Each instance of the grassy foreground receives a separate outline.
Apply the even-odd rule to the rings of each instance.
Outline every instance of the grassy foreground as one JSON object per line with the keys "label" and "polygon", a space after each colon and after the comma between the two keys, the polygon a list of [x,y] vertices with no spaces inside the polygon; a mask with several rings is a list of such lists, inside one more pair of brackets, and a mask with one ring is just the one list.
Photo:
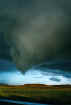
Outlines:
{"label": "grassy foreground", "polygon": [[27,100],[31,101],[44,103],[48,103],[59,104],[57,103],[62,104],[69,104],[71,105],[71,85],[59,85],[53,86],[53,85],[51,86],[47,85],[33,84],[24,84],[26,85],[18,86],[12,86],[4,85],[0,85],[0,98],[4,98],[2,97],[15,100],[20,100],[25,101],[25,100],[29,101]]}

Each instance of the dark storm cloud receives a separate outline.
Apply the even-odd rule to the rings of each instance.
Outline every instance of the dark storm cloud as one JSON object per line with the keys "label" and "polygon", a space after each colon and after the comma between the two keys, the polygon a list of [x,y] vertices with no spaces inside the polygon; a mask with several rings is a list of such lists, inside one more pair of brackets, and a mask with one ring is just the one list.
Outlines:
{"label": "dark storm cloud", "polygon": [[66,60],[71,59],[71,2],[70,0],[66,1],[68,0],[0,0],[0,39],[1,37],[0,44],[0,58],[7,58],[11,59],[16,63],[17,67],[23,70],[30,68],[33,65],[43,63],[43,62],[55,59],[62,59]]}
{"label": "dark storm cloud", "polygon": [[16,66],[16,65],[11,62],[6,60],[0,59],[0,73],[3,72],[10,72],[8,71],[13,72],[17,71]]}
{"label": "dark storm cloud", "polygon": [[57,59],[58,60],[49,61],[51,62],[46,62],[42,64],[36,66],[38,67],[35,68],[44,69],[42,68],[46,69],[45,68],[56,70],[59,69],[57,70],[70,71],[71,69],[71,60],[67,60],[66,58],[66,60],[62,60],[61,58],[61,60]]}

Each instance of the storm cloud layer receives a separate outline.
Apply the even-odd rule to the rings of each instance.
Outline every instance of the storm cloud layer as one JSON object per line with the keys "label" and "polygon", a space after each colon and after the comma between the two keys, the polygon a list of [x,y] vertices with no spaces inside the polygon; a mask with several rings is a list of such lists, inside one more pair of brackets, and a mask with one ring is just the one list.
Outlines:
{"label": "storm cloud layer", "polygon": [[29,68],[33,66],[31,65],[35,65],[43,63],[50,61],[59,59],[66,60],[70,60],[71,58],[71,1],[69,0],[0,0],[0,58],[12,60],[20,70],[24,71]]}

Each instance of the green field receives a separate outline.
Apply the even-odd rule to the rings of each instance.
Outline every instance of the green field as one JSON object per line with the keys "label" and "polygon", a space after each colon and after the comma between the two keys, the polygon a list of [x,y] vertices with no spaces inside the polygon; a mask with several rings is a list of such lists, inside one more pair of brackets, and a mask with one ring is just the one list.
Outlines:
{"label": "green field", "polygon": [[62,104],[67,103],[71,104],[71,86],[69,85],[51,86],[47,85],[33,84],[29,85],[31,84],[26,84],[28,85],[18,86],[12,86],[4,85],[0,85],[0,97],[4,97],[8,98],[17,99],[22,100],[20,99],[24,100],[26,97],[27,100],[30,99],[33,101],[48,103],[64,103]]}

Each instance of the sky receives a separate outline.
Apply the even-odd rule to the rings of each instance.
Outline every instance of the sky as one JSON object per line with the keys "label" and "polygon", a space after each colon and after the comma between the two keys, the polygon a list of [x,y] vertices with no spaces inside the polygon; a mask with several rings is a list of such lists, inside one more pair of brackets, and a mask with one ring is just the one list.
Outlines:
{"label": "sky", "polygon": [[[71,59],[71,28],[70,30],[71,24],[71,15],[70,17],[71,11],[71,1],[69,0],[68,1],[66,0],[45,0],[0,0],[0,58],[8,59],[12,59],[17,65],[17,67],[22,68],[20,69],[24,72],[26,68],[30,67],[31,64],[37,64],[46,61],[46,59],[49,60],[58,58],[65,59]],[[27,64],[28,66],[28,67],[26,66]],[[39,2],[41,1],[41,3]]]}
{"label": "sky", "polygon": [[4,60],[0,60],[0,82],[1,84],[16,85],[23,85],[28,83],[29,84],[33,84],[31,83],[35,84],[39,84],[54,85],[69,84],[71,84],[71,72],[67,72],[66,70],[66,72],[62,70],[57,70],[56,68],[56,70],[45,68],[42,69],[42,70],[39,68],[34,68],[34,67],[30,69],[24,74],[23,74],[17,69],[16,68],[15,64],[14,64],[11,62]]}
{"label": "sky", "polygon": [[[71,1],[63,0],[45,0],[0,0],[0,60],[0,83],[11,84],[17,85],[21,84],[30,83],[34,83],[53,84],[71,84],[71,61],[70,63],[66,60],[71,60],[71,15]],[[43,66],[42,71],[40,67],[39,68],[29,67],[34,64],[35,65],[40,63],[45,62],[52,59],[57,59],[57,61],[61,66],[58,66],[60,65],[56,63],[54,64],[49,64],[49,67],[44,67]],[[27,68],[30,68],[26,73],[24,73]],[[64,63],[61,61],[63,59],[67,62],[65,63]],[[11,60],[11,62],[5,61],[7,60]],[[59,59],[61,59],[60,62],[58,62]],[[12,63],[15,62],[16,64],[16,65]],[[17,64],[17,68],[16,67]]]}

